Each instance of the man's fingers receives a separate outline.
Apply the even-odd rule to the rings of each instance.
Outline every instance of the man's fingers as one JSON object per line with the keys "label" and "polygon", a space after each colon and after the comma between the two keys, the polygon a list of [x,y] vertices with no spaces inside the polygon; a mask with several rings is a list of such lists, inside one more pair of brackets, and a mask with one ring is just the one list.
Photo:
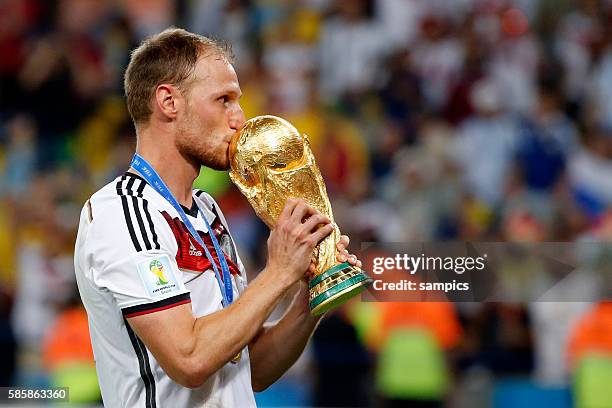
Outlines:
{"label": "man's fingers", "polygon": [[349,253],[346,249],[350,242],[349,237],[345,235],[341,235],[337,245],[338,252],[337,257],[338,262],[348,262],[352,265],[356,266],[360,268],[361,266],[361,261],[359,261],[355,255]]}
{"label": "man's fingers", "polygon": [[328,224],[332,221],[326,216],[320,213],[317,213],[309,217],[303,225],[304,230],[308,232],[310,232],[314,230],[319,224]]}
{"label": "man's fingers", "polygon": [[310,276],[313,276],[316,272],[315,264],[311,262],[309,266],[309,272]]}
{"label": "man's fingers", "polygon": [[340,262],[346,262],[348,258],[349,254],[347,250],[341,250],[337,255],[337,260]]}
{"label": "man's fingers", "polygon": [[341,251],[347,248],[350,242],[349,237],[345,235],[341,235],[338,243],[337,244],[338,249]]}
{"label": "man's fingers", "polygon": [[337,254],[337,260],[340,262],[347,262],[347,261],[352,265],[359,267],[361,267],[361,261],[359,261],[355,255],[351,254],[350,254],[345,250]]}
{"label": "man's fingers", "polygon": [[291,215],[292,221],[296,223],[302,223],[303,219],[318,213],[318,211],[312,207],[306,204],[302,199],[298,199],[298,202]]}
{"label": "man's fingers", "polygon": [[315,240],[315,244],[319,242],[327,236],[333,231],[334,227],[330,224],[327,224],[322,227],[316,230],[312,235],[313,239]]}
{"label": "man's fingers", "polygon": [[299,201],[293,198],[288,198],[282,211],[280,215],[279,214],[279,219],[286,219],[290,217],[295,208],[299,203]]}

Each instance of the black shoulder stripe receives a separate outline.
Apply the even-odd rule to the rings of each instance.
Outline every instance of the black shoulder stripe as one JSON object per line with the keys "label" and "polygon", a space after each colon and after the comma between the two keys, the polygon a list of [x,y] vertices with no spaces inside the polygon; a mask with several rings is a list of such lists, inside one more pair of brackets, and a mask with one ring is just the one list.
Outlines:
{"label": "black shoulder stripe", "polygon": [[[143,193],[147,183],[144,179],[137,177],[131,173],[126,173],[121,178],[117,185],[117,192],[121,199],[125,218],[132,241],[137,252],[145,250],[157,249],[161,248],[151,215],[148,208],[148,202],[144,197]],[[135,219],[135,223],[131,213],[133,212]],[[128,181],[123,189],[126,178]]]}
{"label": "black shoulder stripe", "polygon": [[128,191],[128,192],[132,191],[133,186],[136,179],[132,177],[130,177],[126,187],[126,191]]}
{"label": "black shoulder stripe", "polygon": [[141,198],[143,198],[143,192],[145,187],[147,183],[143,180],[142,179],[139,188],[138,186],[137,192],[137,196]]}
{"label": "black shoulder stripe", "polygon": [[124,174],[118,181],[116,187],[116,191],[119,196],[123,195],[122,192],[122,184],[125,179],[126,176]]}
{"label": "black shoulder stripe", "polygon": [[149,239],[147,231],[145,227],[141,212],[139,206],[139,200],[136,196],[132,196],[132,201],[134,212],[136,216],[137,222],[140,229],[142,238],[146,249],[151,251],[152,247]]}
{"label": "black shoulder stripe", "polygon": [[92,222],[93,220],[93,213],[92,209],[91,200],[87,200],[86,205],[87,205],[88,213],[88,218],[89,222]]}
{"label": "black shoulder stripe", "polygon": [[195,194],[198,198],[199,197],[205,192],[202,190],[197,190]]}
{"label": "black shoulder stripe", "polygon": [[143,177],[140,175],[136,173],[126,171],[124,174],[124,175],[128,177],[132,177],[137,179],[145,181]]}
{"label": "black shoulder stripe", "polygon": [[145,404],[146,408],[156,408],[156,384],[152,373],[148,355],[145,345],[142,341],[134,332],[125,318],[123,319],[131,342],[138,359],[140,374],[144,384],[145,390]]}
{"label": "black shoulder stripe", "polygon": [[155,249],[160,249],[161,247],[158,240],[158,237],[155,231],[154,225],[152,220],[151,215],[148,209],[148,201],[143,199],[143,207],[147,220],[150,229],[152,233],[153,243],[155,247]]}
{"label": "black shoulder stripe", "polygon": [[123,175],[119,180],[116,187],[118,195],[121,197],[122,206],[126,222],[130,237],[137,252],[143,251],[140,245],[136,236],[129,209],[128,201],[126,196],[123,192],[122,188],[122,184],[127,176]]}
{"label": "black shoulder stripe", "polygon": [[[151,250],[152,246],[146,229],[144,223],[140,208],[139,207],[139,202],[142,201],[137,198],[139,193],[141,194],[141,192],[144,187],[145,182],[141,181],[138,189],[136,195],[132,195],[132,200],[133,208],[141,234],[146,250]],[[128,183],[128,191],[132,192],[134,182],[136,179],[132,177]]]}

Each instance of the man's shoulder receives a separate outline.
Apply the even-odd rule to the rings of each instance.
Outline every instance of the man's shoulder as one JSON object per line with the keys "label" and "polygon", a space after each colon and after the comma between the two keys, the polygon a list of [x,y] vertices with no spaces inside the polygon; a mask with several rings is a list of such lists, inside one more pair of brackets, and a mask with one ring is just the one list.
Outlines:
{"label": "man's shoulder", "polygon": [[86,204],[90,212],[91,224],[98,229],[111,231],[119,224],[126,225],[131,235],[133,230],[147,230],[152,234],[160,219],[157,215],[163,210],[163,205],[143,178],[135,174],[127,172],[120,175],[93,194]]}
{"label": "man's shoulder", "polygon": [[227,224],[223,211],[220,206],[218,202],[214,199],[212,195],[207,192],[203,190],[198,189],[194,189],[193,193],[197,200],[198,205],[203,205],[207,212],[212,213],[215,217],[219,217],[222,223]]}
{"label": "man's shoulder", "polygon": [[135,202],[147,202],[147,208],[156,208],[161,205],[156,198],[154,192],[142,177],[133,173],[125,172],[111,181],[92,195],[89,201],[94,206],[104,210],[111,208],[122,211],[126,203]]}
{"label": "man's shoulder", "polygon": [[87,227],[90,244],[103,244],[114,256],[124,253],[131,254],[171,247],[172,232],[166,220],[162,214],[162,210],[168,210],[152,188],[138,175],[131,173],[124,173],[116,178],[92,195],[86,204],[89,220]]}
{"label": "man's shoulder", "polygon": [[194,188],[193,193],[200,201],[200,202],[204,204],[208,210],[213,211],[215,206],[216,206],[218,210],[218,206],[216,202],[212,196],[210,194],[203,190],[199,189],[195,189]]}
{"label": "man's shoulder", "polygon": [[92,213],[94,208],[97,216],[104,213],[108,213],[108,211],[119,210],[121,206],[120,197],[117,188],[122,176],[119,176],[109,182],[91,195],[86,204]]}
{"label": "man's shoulder", "polygon": [[194,188],[193,190],[193,194],[198,197],[203,198],[201,197],[212,198],[212,196],[208,193],[201,189]]}

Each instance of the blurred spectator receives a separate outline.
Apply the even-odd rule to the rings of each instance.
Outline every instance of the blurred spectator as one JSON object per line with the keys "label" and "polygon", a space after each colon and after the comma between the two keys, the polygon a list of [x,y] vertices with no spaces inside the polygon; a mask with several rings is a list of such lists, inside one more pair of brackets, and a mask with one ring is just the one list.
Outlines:
{"label": "blurred spectator", "polygon": [[77,293],[73,293],[74,297],[48,329],[43,342],[43,364],[49,372],[52,385],[56,387],[69,387],[69,400],[73,403],[90,403],[99,402],[101,398],[97,378],[86,312],[80,303]]}
{"label": "blurred spectator", "polygon": [[315,387],[313,406],[332,407],[367,407],[371,398],[369,394],[371,388],[366,385],[370,382],[368,368],[371,364],[369,355],[359,342],[354,328],[338,313],[333,313],[322,321],[319,328],[313,336],[314,355],[317,368],[317,379]]}
{"label": "blurred spectator", "polygon": [[573,194],[579,208],[587,217],[593,220],[604,212],[612,202],[612,186],[610,182],[612,175],[612,140],[612,130],[604,127],[590,128],[587,134],[586,142],[572,158],[569,163],[569,177]]}
{"label": "blurred spectator", "polygon": [[35,26],[44,9],[38,1],[15,0],[3,1],[0,7],[0,94],[2,98],[2,109],[4,114],[20,108],[24,99],[23,90],[20,86],[17,78],[27,57],[28,51],[28,31]]}
{"label": "blurred spectator", "polygon": [[599,19],[601,9],[598,1],[588,0],[577,1],[577,7],[563,16],[558,24],[554,47],[555,52],[563,67],[565,73],[563,81],[563,90],[568,100],[576,106],[584,98],[589,77],[591,65],[594,57],[592,50],[601,35],[601,25]]}
{"label": "blurred spectator", "polygon": [[[266,49],[262,56],[263,64],[269,76],[269,80],[276,85],[270,89],[271,104],[278,113],[290,114],[306,110],[310,101],[312,89],[314,85],[314,73],[317,67],[316,54],[316,49],[308,37],[312,31],[318,30],[318,21],[309,14],[299,16],[297,15],[276,25],[275,29],[270,31],[266,39]],[[299,19],[306,20],[299,25]],[[305,30],[303,26],[313,26]]]}
{"label": "blurred spectator", "polygon": [[[191,3],[190,19],[187,26],[194,32],[219,38],[229,42],[232,46],[232,51],[236,58],[235,63],[239,72],[246,67],[254,63],[253,58],[253,45],[251,36],[254,22],[253,15],[249,7],[249,1],[241,0],[199,0]],[[166,23],[164,27],[153,32],[158,32],[170,24]]]}
{"label": "blurred spectator", "polygon": [[395,48],[404,48],[413,44],[419,34],[419,24],[427,7],[426,3],[415,0],[381,0],[376,2],[377,9],[376,12],[380,18],[390,40]]}
{"label": "blurred spectator", "polygon": [[421,21],[422,38],[415,45],[412,60],[417,71],[423,82],[423,94],[426,104],[432,112],[438,112],[445,106],[449,98],[452,85],[457,79],[461,70],[464,51],[462,42],[453,36],[450,31],[451,27],[450,22],[443,15],[431,14]]}
{"label": "blurred spectator", "polygon": [[7,123],[6,127],[7,129],[6,158],[0,184],[0,193],[16,199],[26,190],[32,181],[36,167],[37,145],[37,131],[35,122],[30,118],[26,116],[16,116]]}
{"label": "blurred spectator", "polygon": [[608,26],[603,33],[603,43],[601,46],[601,51],[593,66],[593,71],[590,80],[588,93],[589,101],[588,107],[593,110],[589,114],[591,119],[600,124],[608,128],[612,123],[612,31]]}
{"label": "blurred spectator", "polygon": [[8,293],[4,290],[0,289],[0,347],[3,351],[0,355],[0,383],[4,386],[15,384],[15,376],[17,365],[17,342],[15,338],[10,316],[11,312],[11,299]]}
{"label": "blurred spectator", "polygon": [[440,302],[413,302],[403,303],[383,302],[379,304],[379,356],[377,368],[377,387],[385,407],[427,407],[442,406],[450,390],[451,374],[445,353],[458,345],[461,337],[461,329],[453,307],[450,303]]}
{"label": "blurred spectator", "polygon": [[612,378],[612,304],[608,302],[601,302],[593,306],[580,320],[573,329],[568,348],[568,355],[573,371],[575,407],[605,407],[610,406],[610,394],[609,385]]}
{"label": "blurred spectator", "polygon": [[127,0],[121,4],[125,13],[134,29],[134,35],[138,43],[145,38],[161,31],[173,23],[175,16],[175,2],[168,0]]}
{"label": "blurred spectator", "polygon": [[521,178],[527,190],[538,193],[544,193],[551,192],[558,184],[564,175],[568,159],[575,152],[577,145],[576,129],[571,122],[560,110],[560,104],[556,83],[542,83],[539,88],[536,106],[533,114],[521,120],[519,126],[519,138],[516,155],[517,159],[516,165]]}
{"label": "blurred spectator", "polygon": [[534,86],[542,58],[542,50],[539,49],[540,45],[529,30],[529,24],[523,11],[517,8],[510,8],[502,11],[499,17],[499,39],[492,48],[489,70],[489,74],[495,82],[504,98],[502,103],[504,108],[514,113],[525,113],[533,108],[535,95]]}
{"label": "blurred spectator", "polygon": [[[572,328],[578,320],[580,315],[590,306],[588,302],[544,302],[533,303],[530,307],[530,314],[534,325],[535,379],[541,384],[549,386],[562,386],[568,383],[570,369],[565,358],[561,358],[565,353]],[[576,282],[566,290],[570,296],[576,296],[571,291],[583,282]],[[580,277],[576,277],[575,281],[581,281]]]}
{"label": "blurred spectator", "polygon": [[512,166],[512,159],[516,150],[517,137],[516,120],[505,112],[503,106],[503,93],[491,79],[480,80],[473,88],[471,95],[471,101],[476,110],[476,114],[461,125],[456,139],[457,159],[463,170],[466,186],[469,192],[488,205],[493,206],[499,205],[509,181],[509,172]]}
{"label": "blurred spectator", "polygon": [[330,116],[324,119],[324,132],[316,147],[315,151],[319,158],[317,163],[322,173],[326,175],[326,184],[329,194],[348,195],[351,187],[354,183],[367,177],[369,164],[365,142],[359,129],[343,118],[338,116]]}
{"label": "blurred spectator", "polygon": [[486,304],[478,310],[476,315],[465,323],[465,342],[463,342],[459,367],[463,369],[474,367],[483,367],[489,370],[499,377],[527,375],[532,371],[534,362],[533,358],[532,341],[529,317],[524,307],[519,304]]}
{"label": "blurred spectator", "polygon": [[381,86],[380,63],[383,57],[387,54],[390,43],[382,26],[372,15],[372,0],[337,0],[338,14],[323,23],[320,47],[320,59],[319,86],[322,97],[326,99],[334,99],[350,93],[360,94],[372,88]]}
{"label": "blurred spectator", "polygon": [[[396,151],[393,158],[393,171],[380,182],[380,193],[382,198],[396,210],[400,223],[389,225],[385,240],[399,242],[426,241],[434,239],[439,226],[440,219],[446,214],[448,207],[453,205],[453,186],[448,182],[448,176],[445,172],[445,164],[448,160],[444,153],[436,151],[432,143],[424,142],[414,147],[404,147]],[[423,134],[427,133],[424,127]]]}
{"label": "blurred spectator", "polygon": [[447,103],[444,110],[444,115],[452,124],[456,125],[474,114],[474,107],[472,104],[471,95],[474,85],[486,76],[487,46],[485,42],[476,30],[475,25],[475,19],[471,18],[466,21],[462,34],[463,43],[465,47],[461,69],[456,79],[452,82]]}
{"label": "blurred spectator", "polygon": [[41,342],[48,327],[53,321],[57,313],[58,306],[64,304],[73,292],[75,283],[72,254],[73,246],[73,230],[76,218],[70,220],[67,225],[59,222],[65,222],[59,213],[60,209],[56,203],[58,191],[51,178],[39,180],[29,193],[33,203],[23,209],[28,213],[22,215],[27,228],[23,230],[17,260],[15,303],[12,316],[17,338],[24,349],[35,351],[40,350]]}
{"label": "blurred spectator", "polygon": [[[404,50],[390,55],[388,63],[389,77],[381,92],[381,97],[384,110],[387,117],[392,126],[396,127],[400,137],[399,142],[406,143],[414,142],[418,116],[424,108],[422,105],[422,79],[415,71],[412,61],[413,55],[409,50]],[[389,161],[387,157],[381,159]]]}

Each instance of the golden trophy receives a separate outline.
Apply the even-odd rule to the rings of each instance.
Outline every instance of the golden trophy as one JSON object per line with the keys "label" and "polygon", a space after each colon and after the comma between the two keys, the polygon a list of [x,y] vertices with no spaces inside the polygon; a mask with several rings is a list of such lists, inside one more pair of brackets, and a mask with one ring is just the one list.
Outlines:
{"label": "golden trophy", "polygon": [[[323,179],[317,166],[306,135],[300,134],[296,128],[286,120],[275,116],[267,115],[249,119],[240,131],[235,134],[231,141],[229,149],[230,170],[230,178],[246,197],[259,217],[272,229],[288,198],[301,198],[308,204],[327,216],[333,221],[333,215]],[[320,315],[362,292],[372,281],[370,277],[360,269],[346,262],[338,263],[336,257],[340,232],[336,226],[332,233],[318,244],[313,251],[312,260],[316,268],[316,272],[309,282],[309,306],[313,315]]]}

